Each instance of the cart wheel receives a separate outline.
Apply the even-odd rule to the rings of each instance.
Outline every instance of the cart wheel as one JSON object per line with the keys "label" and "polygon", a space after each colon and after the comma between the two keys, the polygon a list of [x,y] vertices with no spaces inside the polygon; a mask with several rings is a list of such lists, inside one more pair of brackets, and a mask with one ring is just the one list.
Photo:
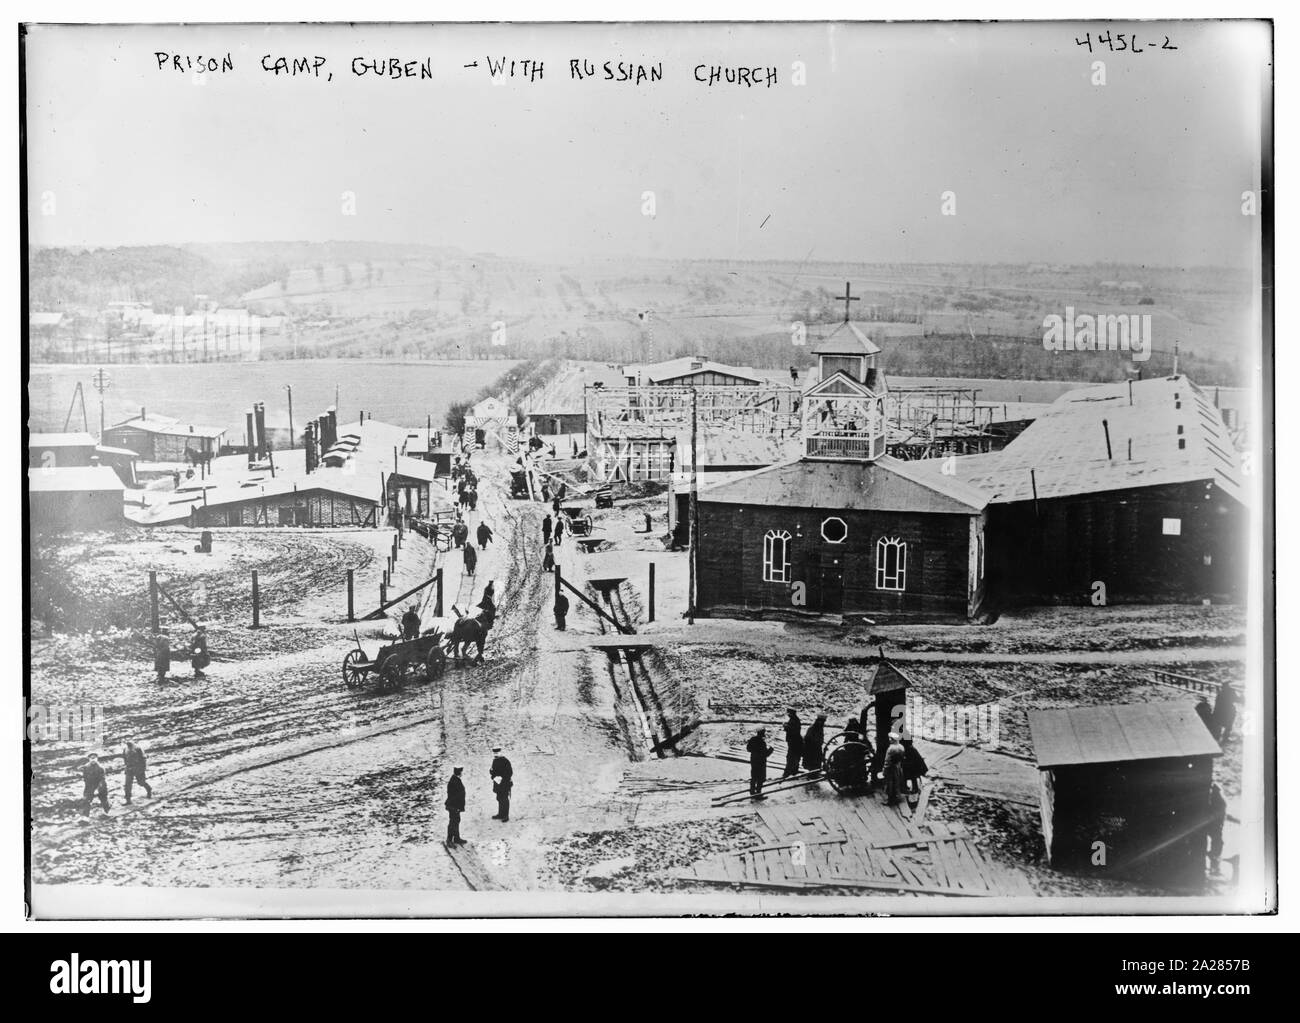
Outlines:
{"label": "cart wheel", "polygon": [[427,676],[430,680],[441,678],[446,669],[446,655],[439,646],[435,646],[429,653],[426,662]]}
{"label": "cart wheel", "polygon": [[380,673],[381,688],[387,691],[395,690],[400,687],[402,670],[390,657]]}
{"label": "cart wheel", "polygon": [[364,683],[364,672],[355,666],[366,660],[364,652],[359,648],[351,651],[344,657],[342,671],[345,685],[352,689]]}

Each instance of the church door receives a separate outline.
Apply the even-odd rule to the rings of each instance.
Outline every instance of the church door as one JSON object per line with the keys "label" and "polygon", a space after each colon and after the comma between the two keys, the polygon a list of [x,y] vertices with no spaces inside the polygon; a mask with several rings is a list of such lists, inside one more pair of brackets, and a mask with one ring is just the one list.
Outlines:
{"label": "church door", "polygon": [[828,614],[840,614],[843,610],[843,554],[823,554],[820,567],[820,584],[821,612]]}

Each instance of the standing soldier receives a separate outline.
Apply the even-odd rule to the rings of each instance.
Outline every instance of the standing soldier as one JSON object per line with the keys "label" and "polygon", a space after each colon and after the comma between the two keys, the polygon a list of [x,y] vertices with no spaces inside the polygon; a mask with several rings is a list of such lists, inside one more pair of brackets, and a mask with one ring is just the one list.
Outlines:
{"label": "standing soldier", "polygon": [[208,653],[205,624],[199,623],[197,627],[192,641],[190,645],[191,663],[194,673],[195,680],[207,678],[202,669],[210,665],[210,657]]}
{"label": "standing soldier", "polygon": [[500,746],[493,749],[494,757],[490,769],[490,774],[493,780],[493,790],[496,795],[498,804],[498,813],[491,818],[505,822],[509,820],[511,790],[513,786],[513,771],[511,763],[503,754]]}
{"label": "standing soldier", "polygon": [[551,515],[548,512],[542,521],[542,532],[544,545],[551,545],[553,522]]}
{"label": "standing soldier", "polygon": [[468,537],[468,529],[459,512],[457,512],[457,518],[455,523],[452,528],[452,539],[456,548],[462,548]]}
{"label": "standing soldier", "polygon": [[457,766],[447,784],[447,797],[444,805],[448,812],[448,823],[446,840],[445,844],[448,848],[468,843],[460,836],[459,827],[461,815],[465,809],[465,789],[461,776],[463,767]]}
{"label": "standing soldier", "polygon": [[494,534],[490,527],[485,522],[481,522],[477,528],[477,534],[478,543],[480,548],[486,548],[491,542],[494,537]]}
{"label": "standing soldier", "polygon": [[553,542],[555,547],[561,547],[562,539],[564,532],[564,521],[563,517],[557,517],[555,524],[553,536]]}
{"label": "standing soldier", "polygon": [[1236,694],[1230,685],[1224,684],[1220,686],[1213,710],[1213,720],[1215,724],[1215,737],[1221,746],[1226,744],[1231,734],[1236,715]]}
{"label": "standing soldier", "polygon": [[567,615],[570,606],[568,598],[562,593],[557,593],[554,605],[554,611],[556,627],[557,631],[565,631]]}
{"label": "standing soldier", "polygon": [[799,773],[799,767],[803,749],[803,743],[802,724],[794,708],[787,708],[788,718],[784,725],[784,731],[787,748],[786,762],[783,777],[790,777]]}
{"label": "standing soldier", "polygon": [[130,806],[132,799],[133,783],[138,782],[145,790],[148,798],[152,798],[152,789],[146,779],[146,759],[142,748],[132,741],[126,741],[124,749],[125,789],[124,803]]}
{"label": "standing soldier", "polygon": [[757,798],[762,798],[761,791],[766,778],[767,761],[773,750],[766,742],[766,728],[760,728],[748,742],[746,747],[750,755],[751,776],[750,781],[750,794]]}
{"label": "standing soldier", "polygon": [[166,681],[166,677],[170,669],[170,661],[171,653],[168,639],[165,632],[159,632],[154,639],[154,669],[159,683]]}
{"label": "standing soldier", "polygon": [[92,753],[87,756],[87,761],[81,768],[84,787],[81,802],[81,816],[88,816],[92,802],[97,796],[105,813],[109,812],[108,792],[104,768],[98,762],[97,754]]}
{"label": "standing soldier", "polygon": [[421,621],[414,604],[410,604],[403,615],[401,621],[401,632],[403,640],[410,640],[419,638]]}
{"label": "standing soldier", "polygon": [[552,545],[548,542],[545,547],[542,565],[543,571],[549,573],[553,571],[555,566],[554,553]]}
{"label": "standing soldier", "polygon": [[463,550],[463,554],[465,573],[470,576],[474,576],[477,559],[477,552],[472,543],[466,542]]}
{"label": "standing soldier", "polygon": [[816,770],[822,767],[826,714],[818,714],[813,724],[809,726],[803,740],[802,766],[807,770]]}

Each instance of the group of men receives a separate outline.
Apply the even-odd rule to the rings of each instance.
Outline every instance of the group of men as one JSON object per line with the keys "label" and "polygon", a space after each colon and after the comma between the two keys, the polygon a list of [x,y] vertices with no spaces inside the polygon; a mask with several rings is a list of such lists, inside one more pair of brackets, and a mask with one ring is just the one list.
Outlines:
{"label": "group of men", "polygon": [[159,683],[166,681],[171,665],[172,658],[189,660],[196,680],[206,679],[203,669],[209,665],[211,660],[208,650],[205,624],[196,624],[195,631],[187,649],[173,652],[166,632],[161,630],[154,638],[154,669]]}
{"label": "group of men", "polygon": [[[96,753],[90,753],[79,769],[83,783],[83,793],[80,802],[81,816],[88,817],[92,805],[97,799],[106,815],[110,810],[106,772]],[[145,791],[147,797],[152,798],[152,788],[146,779],[146,758],[143,750],[135,741],[126,740],[123,749],[124,777],[124,802],[128,805],[132,803],[133,786],[138,783]]]}
{"label": "group of men", "polygon": [[[448,823],[445,843],[449,848],[469,843],[460,835],[460,819],[466,808],[466,791],[462,777],[463,766],[456,766],[447,784],[445,807],[448,813]],[[501,747],[494,747],[492,760],[489,771],[499,810],[491,818],[504,823],[509,821],[511,791],[513,787],[513,769],[510,761],[504,754]]]}
{"label": "group of men", "polygon": [[[890,731],[880,767],[886,802],[893,806],[903,797],[919,796],[921,779],[928,773],[928,767],[900,720],[896,730]],[[786,759],[782,779],[793,778],[803,772],[817,771],[823,767],[826,714],[819,714],[805,732],[795,708],[788,708],[783,728],[786,745]],[[763,799],[762,790],[767,780],[767,763],[774,750],[767,742],[767,728],[759,728],[746,744],[751,770],[749,792],[755,798]],[[869,713],[874,709],[874,702],[863,709],[862,718],[849,718],[845,731],[847,740],[863,748],[863,769],[867,773],[863,781],[872,788],[876,780],[876,755],[868,738]]]}

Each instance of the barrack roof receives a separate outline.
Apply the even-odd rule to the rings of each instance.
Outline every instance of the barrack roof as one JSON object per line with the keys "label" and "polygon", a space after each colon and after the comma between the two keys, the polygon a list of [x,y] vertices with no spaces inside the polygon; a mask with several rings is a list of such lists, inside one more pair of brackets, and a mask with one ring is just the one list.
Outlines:
{"label": "barrack roof", "polygon": [[[942,475],[945,462],[955,477],[984,491],[992,504],[1009,502],[1042,499],[1151,486],[1208,481],[1243,503],[1246,495],[1235,448],[1222,418],[1204,392],[1184,375],[1083,388],[1064,394],[1002,451],[976,455],[920,460],[908,464],[931,477]],[[1107,459],[1106,434],[1109,430],[1111,457]]]}
{"label": "barrack roof", "polygon": [[29,490],[37,492],[65,492],[114,491],[121,495],[125,489],[115,470],[106,466],[87,466],[80,467],[28,469]]}
{"label": "barrack roof", "polygon": [[138,416],[113,425],[109,429],[128,427],[155,434],[215,438],[225,435],[226,431],[224,427],[209,426],[183,423],[176,419],[151,414],[144,417]]}

